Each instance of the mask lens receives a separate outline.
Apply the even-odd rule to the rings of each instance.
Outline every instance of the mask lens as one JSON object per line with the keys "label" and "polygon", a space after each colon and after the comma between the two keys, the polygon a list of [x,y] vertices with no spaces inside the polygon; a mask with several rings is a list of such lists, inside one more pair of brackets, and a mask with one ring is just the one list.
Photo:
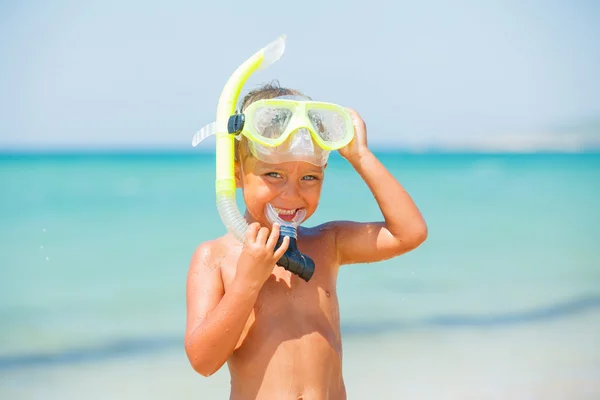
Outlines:
{"label": "mask lens", "polygon": [[292,117],[292,111],[285,108],[261,107],[255,111],[254,126],[263,138],[278,139],[283,134]]}
{"label": "mask lens", "polygon": [[308,116],[315,130],[325,142],[336,142],[345,138],[347,130],[347,124],[346,122],[340,113],[332,110],[319,109],[308,110]]}

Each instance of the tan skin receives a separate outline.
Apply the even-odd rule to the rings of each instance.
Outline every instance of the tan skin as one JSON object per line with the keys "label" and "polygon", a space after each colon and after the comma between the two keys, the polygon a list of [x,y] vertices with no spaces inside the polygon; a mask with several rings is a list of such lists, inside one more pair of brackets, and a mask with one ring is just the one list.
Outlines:
{"label": "tan skin", "polygon": [[264,214],[264,207],[269,202],[276,207],[286,209],[305,208],[309,218],[315,211],[320,197],[325,169],[303,162],[290,162],[272,165],[245,155],[236,167],[238,186],[242,188],[247,209],[246,218],[251,222],[243,246],[230,234],[200,245],[192,256],[187,283],[187,320],[185,348],[192,367],[201,375],[210,376],[227,361],[231,376],[231,399],[346,399],[346,393],[342,373],[342,352],[339,311],[336,289],[338,270],[342,264],[371,263],[395,257],[414,249],[426,239],[427,227],[418,209],[406,191],[368,149],[365,123],[357,112],[350,109],[354,122],[355,134],[353,141],[339,152],[354,167],[370,188],[382,212],[383,222],[360,223],[347,221],[337,221],[310,228],[300,227],[298,234],[298,247],[315,261],[316,269],[311,281],[307,282],[274,264],[287,249],[288,241],[274,251],[279,232],[277,224],[271,226]]}

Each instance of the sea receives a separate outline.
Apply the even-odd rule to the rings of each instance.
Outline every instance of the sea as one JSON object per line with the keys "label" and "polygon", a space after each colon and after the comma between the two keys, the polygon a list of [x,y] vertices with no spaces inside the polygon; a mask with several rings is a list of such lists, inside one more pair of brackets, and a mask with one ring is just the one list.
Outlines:
{"label": "sea", "polygon": [[[341,267],[338,285],[344,352],[343,368],[349,399],[600,399],[600,153],[558,154],[406,153],[383,149],[373,152],[409,192],[427,221],[429,237],[418,249],[389,261]],[[226,365],[208,379],[192,371],[183,348],[186,276],[192,254],[198,245],[226,233],[215,206],[215,157],[211,152],[106,152],[4,153],[0,155],[0,399],[228,399],[229,379]],[[304,224],[310,226],[337,219],[363,221],[382,220],[381,212],[366,184],[347,161],[333,153],[327,167],[322,196],[317,212]],[[238,206],[244,207],[239,191]]]}

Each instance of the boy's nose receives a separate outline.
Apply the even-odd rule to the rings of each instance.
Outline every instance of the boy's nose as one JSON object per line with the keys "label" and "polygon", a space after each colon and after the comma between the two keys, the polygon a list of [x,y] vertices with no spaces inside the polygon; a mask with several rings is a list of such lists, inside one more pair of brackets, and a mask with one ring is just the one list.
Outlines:
{"label": "boy's nose", "polygon": [[298,198],[300,193],[299,188],[297,184],[292,182],[288,182],[284,187],[280,195],[280,197],[284,198],[285,199],[294,199]]}

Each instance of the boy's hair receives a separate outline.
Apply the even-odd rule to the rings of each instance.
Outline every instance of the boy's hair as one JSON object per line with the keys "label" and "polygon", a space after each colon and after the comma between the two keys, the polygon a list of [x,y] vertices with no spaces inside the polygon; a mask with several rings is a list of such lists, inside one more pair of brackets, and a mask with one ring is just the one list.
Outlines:
{"label": "boy's hair", "polygon": [[[256,101],[266,99],[272,99],[281,96],[289,95],[306,96],[301,92],[294,89],[281,87],[278,81],[275,80],[267,84],[266,84],[259,88],[251,91],[243,98],[238,108],[239,112],[243,112],[250,104]],[[244,158],[247,156],[252,156],[247,145],[247,138],[242,135],[241,140],[235,140],[235,160],[241,160],[240,155]],[[243,147],[243,152],[241,151]]]}

